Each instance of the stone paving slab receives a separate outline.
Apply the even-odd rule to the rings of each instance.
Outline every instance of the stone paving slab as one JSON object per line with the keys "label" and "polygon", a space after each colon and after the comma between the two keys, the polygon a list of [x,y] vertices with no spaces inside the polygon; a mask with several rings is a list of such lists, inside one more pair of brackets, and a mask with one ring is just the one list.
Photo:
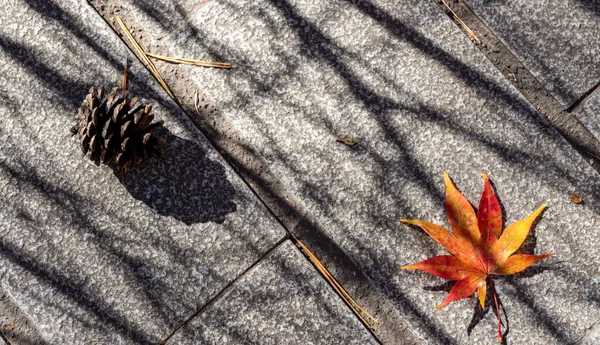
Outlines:
{"label": "stone paving slab", "polygon": [[600,2],[593,0],[548,0],[544,1],[512,0],[501,1],[489,0],[465,0],[468,5],[520,60],[565,107],[569,106],[579,99],[600,82]]}
{"label": "stone paving slab", "polygon": [[[479,314],[476,300],[463,300],[438,311],[434,308],[447,295],[443,281],[425,274],[400,271],[398,267],[444,252],[421,232],[396,222],[403,217],[424,219],[445,225],[442,172],[446,170],[469,199],[476,205],[482,188],[481,171],[491,176],[505,211],[507,224],[527,215],[544,202],[549,205],[523,250],[536,253],[556,252],[556,256],[524,274],[497,280],[497,287],[510,322],[509,342],[517,344],[566,344],[581,338],[600,318],[598,252],[600,186],[597,174],[526,101],[432,1],[261,1],[225,0],[200,3],[182,0],[174,2],[125,3],[134,8],[155,44],[168,48],[172,55],[233,62],[235,68],[227,74],[205,69],[188,69],[192,78],[210,97],[223,118],[233,125],[231,135],[266,159],[292,195],[301,202],[321,231],[344,250],[410,323],[415,334],[427,344],[459,344],[488,343],[495,340],[496,315],[489,309]],[[352,147],[334,141],[334,137],[353,136],[359,143]],[[585,203],[578,206],[569,200],[571,192],[580,195]]]}
{"label": "stone paving slab", "polygon": [[284,345],[289,344],[348,344],[365,345],[378,343],[355,316],[347,313],[347,307],[314,268],[290,241],[286,241],[277,248],[207,307],[188,324],[176,333],[167,343],[176,345],[197,344],[213,344],[217,345],[238,344]]}
{"label": "stone paving slab", "polygon": [[130,92],[153,103],[156,117],[165,121],[169,130],[162,157],[143,167],[123,175],[104,166],[100,168],[81,156],[77,140],[67,135],[78,106],[92,84],[120,84],[123,63],[130,53],[99,15],[84,1],[10,1],[4,3],[0,15],[0,160],[0,284],[13,301],[30,319],[48,344],[156,344],[166,337],[288,234],[265,207],[136,61],[130,68]]}

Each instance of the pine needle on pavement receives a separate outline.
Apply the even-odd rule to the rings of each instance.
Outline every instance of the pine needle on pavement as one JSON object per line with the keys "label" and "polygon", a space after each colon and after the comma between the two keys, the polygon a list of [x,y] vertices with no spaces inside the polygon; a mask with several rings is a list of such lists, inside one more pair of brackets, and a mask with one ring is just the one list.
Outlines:
{"label": "pine needle on pavement", "polygon": [[373,328],[369,322],[364,318],[363,314],[367,316],[369,319],[378,324],[379,322],[355,301],[327,269],[319,259],[292,233],[292,236],[296,243],[305,253],[313,264],[325,278],[334,289],[336,292],[344,301],[359,318],[369,329],[373,330]]}
{"label": "pine needle on pavement", "polygon": [[146,53],[135,39],[125,24],[118,15],[115,18],[125,35],[129,40],[134,49],[137,53],[140,60],[148,67],[150,71],[159,83],[168,94],[178,103],[179,102],[174,95],[171,90],[162,77],[156,68],[154,64],[150,59]]}
{"label": "pine needle on pavement", "polygon": [[218,68],[223,68],[227,69],[231,68],[231,63],[215,62],[200,60],[187,59],[175,57],[171,57],[163,56],[147,53],[148,56],[155,59],[164,61],[166,62],[182,64],[187,64],[195,66],[209,67]]}

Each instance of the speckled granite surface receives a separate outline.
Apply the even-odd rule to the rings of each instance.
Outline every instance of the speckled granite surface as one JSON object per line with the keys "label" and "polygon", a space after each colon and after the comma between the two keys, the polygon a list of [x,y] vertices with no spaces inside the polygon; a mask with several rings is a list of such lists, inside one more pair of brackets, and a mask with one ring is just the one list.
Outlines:
{"label": "speckled granite surface", "polygon": [[591,329],[590,330],[587,335],[580,340],[577,344],[580,345],[600,345],[600,323],[599,323]]}
{"label": "speckled granite surface", "polygon": [[[17,345],[46,345],[36,326],[23,312],[7,292],[0,286],[0,344]],[[3,342],[3,338],[11,342],[9,343]]]}
{"label": "speckled granite surface", "polygon": [[157,344],[282,239],[286,232],[232,170],[136,61],[131,67],[130,92],[153,103],[155,116],[166,121],[170,132],[162,158],[124,176],[106,167],[97,167],[81,155],[77,140],[67,135],[77,109],[91,85],[120,83],[122,65],[129,52],[98,14],[85,1],[7,1],[0,14],[0,161],[0,283],[16,304],[31,320],[48,344]]}
{"label": "speckled granite surface", "polygon": [[563,105],[568,106],[579,99],[587,92],[600,82],[600,10],[600,2],[596,0],[545,0],[541,1],[519,0],[467,0],[465,1],[482,20],[490,28],[533,74]]}
{"label": "speckled granite surface", "polygon": [[[476,205],[483,185],[479,174],[486,172],[493,181],[510,223],[527,215],[543,202],[549,205],[524,250],[536,253],[555,252],[557,256],[524,274],[497,280],[497,286],[510,322],[509,342],[516,344],[565,344],[580,338],[600,317],[599,235],[600,178],[508,82],[433,2],[413,0],[391,1],[247,1],[241,0],[198,2],[180,0],[175,2],[127,2],[157,44],[169,48],[172,55],[233,62],[235,68],[229,73],[200,69],[188,69],[194,81],[213,99],[214,105],[232,125],[238,139],[266,158],[291,194],[302,202],[317,226],[342,248],[403,315],[423,342],[430,344],[467,344],[495,342],[496,315],[489,309],[482,313],[476,312],[476,300],[464,300],[437,311],[434,307],[446,296],[444,281],[425,274],[399,271],[398,267],[443,252],[435,243],[419,231],[397,223],[400,217],[424,219],[445,225],[442,172],[446,170],[469,199]],[[352,148],[334,141],[334,137],[353,136],[359,143]],[[569,200],[571,192],[580,195],[585,202],[578,206]]]}
{"label": "speckled granite surface", "polygon": [[168,345],[207,344],[223,345],[234,344],[288,345],[297,344],[340,344],[357,345],[378,344],[356,317],[346,312],[347,308],[332,289],[290,241],[286,241],[237,281],[231,288],[212,303],[168,341]]}
{"label": "speckled granite surface", "polygon": [[598,140],[600,140],[600,92],[595,92],[585,99],[574,111],[575,116],[579,119]]}

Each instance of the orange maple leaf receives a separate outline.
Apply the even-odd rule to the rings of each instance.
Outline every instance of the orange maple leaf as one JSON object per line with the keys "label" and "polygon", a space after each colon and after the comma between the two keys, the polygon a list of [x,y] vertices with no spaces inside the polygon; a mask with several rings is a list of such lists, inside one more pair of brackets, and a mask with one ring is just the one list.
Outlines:
{"label": "orange maple leaf", "polygon": [[[473,295],[476,291],[482,308],[485,306],[486,282],[490,275],[510,275],[522,271],[534,263],[553,255],[553,253],[540,255],[522,254],[511,255],[522,245],[529,232],[530,227],[546,206],[545,204],[540,207],[531,215],[510,225],[502,232],[502,214],[500,206],[487,176],[482,173],[485,183],[477,214],[469,202],[456,188],[448,175],[444,173],[446,192],[445,206],[452,233],[443,227],[429,222],[418,220],[400,219],[401,222],[415,225],[421,228],[451,254],[433,257],[418,263],[401,267],[406,270],[422,270],[444,279],[457,281],[446,298],[437,308],[440,308],[450,303]],[[501,343],[500,323],[499,321],[499,339]]]}

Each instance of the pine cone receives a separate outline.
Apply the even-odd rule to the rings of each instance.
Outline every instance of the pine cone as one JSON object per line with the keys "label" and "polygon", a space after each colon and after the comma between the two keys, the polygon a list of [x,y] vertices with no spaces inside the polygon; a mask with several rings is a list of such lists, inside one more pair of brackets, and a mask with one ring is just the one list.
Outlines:
{"label": "pine cone", "polygon": [[159,139],[152,133],[163,125],[163,121],[152,123],[154,116],[150,114],[152,108],[151,104],[138,102],[138,98],[128,98],[128,90],[118,91],[117,87],[113,88],[109,95],[105,95],[104,85],[96,90],[92,87],[81,105],[75,118],[78,122],[71,130],[71,136],[78,134],[83,155],[87,155],[97,166],[101,162],[108,164],[114,161],[122,172],[126,172],[130,168],[137,166],[150,157],[159,155],[158,147]]}

